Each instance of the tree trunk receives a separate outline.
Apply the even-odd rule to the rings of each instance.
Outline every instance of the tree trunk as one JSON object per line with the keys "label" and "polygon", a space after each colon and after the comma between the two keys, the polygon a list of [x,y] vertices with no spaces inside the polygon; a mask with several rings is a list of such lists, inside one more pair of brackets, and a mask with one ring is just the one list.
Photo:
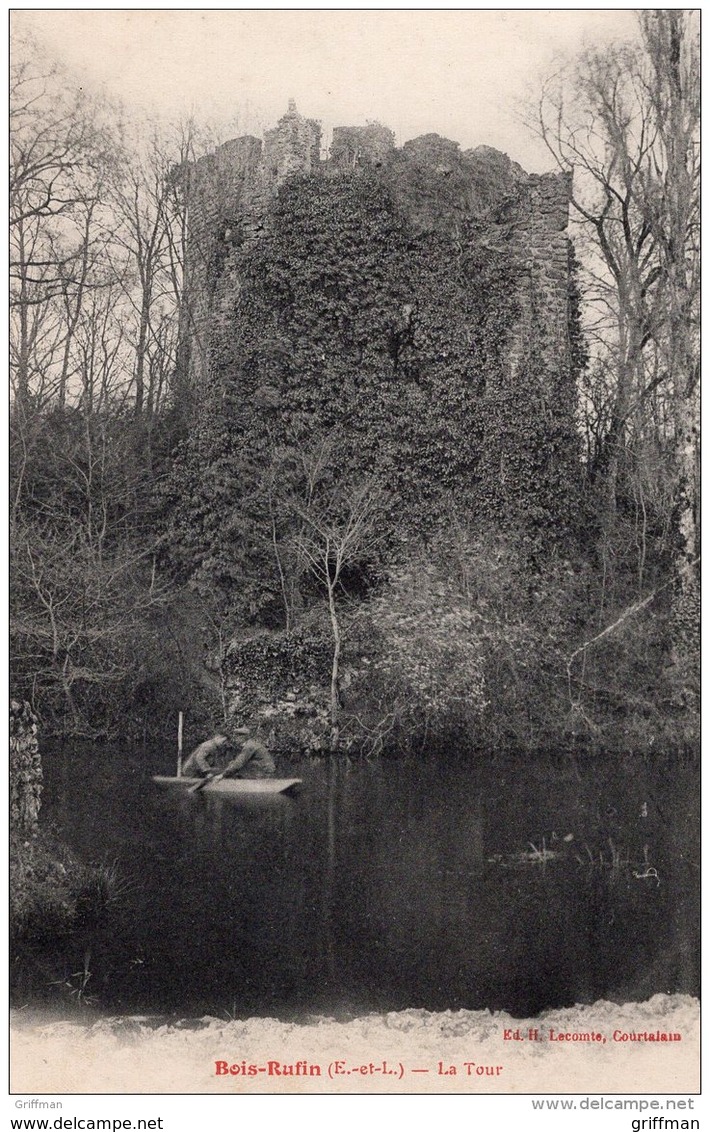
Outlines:
{"label": "tree trunk", "polygon": [[136,418],[140,419],[143,414],[145,390],[145,362],[147,349],[150,303],[150,297],[144,293],[141,310],[138,341],[136,350],[135,395],[134,409]]}
{"label": "tree trunk", "polygon": [[339,733],[339,663],[341,651],[341,637],[335,602],[334,583],[328,583],[328,592],[329,610],[334,643],[331,674],[330,706],[331,724],[331,749],[334,753],[338,749]]}
{"label": "tree trunk", "polygon": [[695,210],[696,148],[699,108],[699,91],[694,88],[693,68],[689,60],[684,64],[684,41],[690,50],[690,30],[683,12],[672,11],[650,15],[647,30],[653,51],[660,136],[665,150],[666,168],[661,187],[666,223],[663,242],[669,315],[668,352],[668,371],[672,378],[677,477],[676,484],[676,505],[678,540],[675,565],[676,589],[673,607],[674,659],[680,673],[684,697],[697,695],[700,652],[700,611],[697,561],[699,552],[697,527],[699,426],[697,342],[694,328],[697,282],[694,276],[695,242],[691,235]]}

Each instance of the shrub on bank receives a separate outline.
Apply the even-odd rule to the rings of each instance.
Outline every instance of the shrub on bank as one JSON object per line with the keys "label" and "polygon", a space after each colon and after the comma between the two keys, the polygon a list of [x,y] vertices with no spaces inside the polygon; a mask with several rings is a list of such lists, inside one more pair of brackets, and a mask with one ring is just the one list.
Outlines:
{"label": "shrub on bank", "polygon": [[41,831],[29,839],[13,832],[10,842],[10,917],[12,942],[18,947],[41,948],[60,939],[66,939],[79,930],[93,930],[102,923],[115,889],[115,876],[112,868],[85,865],[65,845]]}

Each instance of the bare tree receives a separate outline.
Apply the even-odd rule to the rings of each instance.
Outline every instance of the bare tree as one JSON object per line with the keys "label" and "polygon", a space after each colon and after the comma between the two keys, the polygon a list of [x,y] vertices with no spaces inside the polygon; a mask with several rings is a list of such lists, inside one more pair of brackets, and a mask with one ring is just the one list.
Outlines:
{"label": "bare tree", "polygon": [[106,247],[110,239],[110,219],[106,209],[107,185],[116,170],[118,145],[111,108],[74,91],[59,68],[48,65],[35,43],[18,43],[13,52],[10,99],[10,286],[13,383],[16,406],[24,410],[30,401],[44,403],[49,395],[64,405],[70,376],[72,341],[86,290],[106,283]]}
{"label": "bare tree", "polygon": [[646,507],[656,490],[656,508],[668,507],[670,481],[682,548],[676,565],[681,588],[693,587],[697,551],[697,417],[699,256],[698,251],[699,173],[699,75],[697,13],[666,10],[640,13],[639,42],[587,53],[545,85],[538,109],[536,128],[560,168],[574,171],[573,207],[586,271],[585,290],[587,331],[591,339],[593,359],[582,395],[589,436],[593,436],[590,474],[601,487],[603,549],[615,509],[622,461],[642,519],[639,542],[640,582],[645,558]]}
{"label": "bare tree", "polygon": [[194,338],[193,306],[187,267],[190,197],[190,169],[203,147],[209,145],[210,135],[199,133],[192,119],[174,122],[142,121],[133,124],[130,136],[131,159],[115,183],[112,200],[118,224],[114,239],[125,256],[126,270],[120,278],[128,314],[128,334],[133,350],[134,411],[149,439],[152,418],[170,402],[176,405],[188,395],[189,347]]}
{"label": "bare tree", "polygon": [[77,733],[91,730],[93,718],[111,708],[111,694],[119,683],[138,677],[140,662],[139,640],[146,634],[149,618],[164,606],[168,590],[155,571],[156,539],[135,538],[142,498],[140,467],[131,460],[124,426],[76,411],[62,445],[46,462],[32,486],[32,497],[18,514],[12,527],[12,629],[15,678],[22,686],[23,694],[39,708],[66,715],[69,729]]}
{"label": "bare tree", "polygon": [[698,475],[699,301],[699,148],[700,72],[696,14],[676,10],[642,11],[641,18],[643,41],[649,64],[644,77],[646,94],[656,132],[651,164],[646,169],[645,198],[648,223],[654,237],[663,284],[663,332],[656,337],[665,377],[671,388],[678,475],[677,501],[681,544],[677,562],[682,591],[692,591],[696,588]]}
{"label": "bare tree", "polygon": [[338,607],[343,588],[343,572],[368,558],[379,542],[376,521],[380,493],[374,481],[368,480],[349,488],[337,490],[324,497],[312,498],[308,506],[296,508],[302,528],[296,538],[297,547],[313,576],[326,591],[333,644],[330,687],[331,750],[337,751],[339,739],[340,689],[340,663],[342,648],[342,634]]}
{"label": "bare tree", "polygon": [[149,141],[147,154],[141,157],[137,151],[115,192],[116,209],[122,221],[116,238],[127,254],[129,268],[123,280],[125,297],[132,312],[134,369],[134,406],[136,418],[141,418],[155,399],[155,392],[149,381],[151,374],[150,359],[155,333],[156,307],[159,319],[163,313],[166,284],[167,229],[166,214],[167,170],[164,166],[154,133]]}
{"label": "bare tree", "polygon": [[574,171],[573,207],[587,274],[585,291],[587,326],[593,344],[592,385],[582,391],[596,437],[590,471],[601,486],[602,551],[606,577],[608,535],[614,516],[622,465],[626,473],[624,486],[641,519],[636,528],[638,594],[642,594],[647,553],[647,512],[650,504],[665,530],[665,549],[673,554],[673,657],[683,695],[692,694],[697,674],[699,614],[698,584],[699,170],[699,13],[680,10],[640,11],[637,42],[587,54],[544,86],[535,126],[560,168]]}
{"label": "bare tree", "polygon": [[648,422],[648,410],[660,392],[674,408],[676,439],[679,443],[677,409],[683,400],[687,405],[690,377],[681,390],[668,363],[670,341],[684,335],[686,358],[697,281],[698,131],[697,42],[692,15],[667,11],[641,14],[642,43],[586,53],[574,66],[556,74],[544,87],[535,127],[561,169],[575,171],[573,206],[586,268],[587,329],[603,368],[614,376],[602,411],[607,419],[595,453],[595,474],[605,483],[607,508],[614,509],[619,466],[627,430]]}

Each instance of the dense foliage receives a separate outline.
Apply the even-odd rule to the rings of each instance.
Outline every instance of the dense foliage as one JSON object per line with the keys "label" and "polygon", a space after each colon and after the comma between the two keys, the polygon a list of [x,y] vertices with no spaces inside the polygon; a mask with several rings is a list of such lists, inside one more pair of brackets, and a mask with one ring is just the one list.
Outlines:
{"label": "dense foliage", "polygon": [[251,586],[258,576],[265,595],[250,595],[250,608],[259,608],[277,588],[268,518],[278,522],[276,502],[293,490],[283,453],[287,449],[311,463],[326,439],[338,478],[355,481],[368,470],[390,497],[389,534],[393,543],[426,537],[441,506],[456,506],[485,523],[513,522],[532,531],[546,526],[548,537],[570,531],[581,477],[573,421],[573,381],[565,366],[554,380],[542,370],[532,344],[528,366],[512,380],[506,352],[509,328],[516,316],[516,259],[504,242],[486,243],[486,229],[470,222],[465,238],[434,232],[415,234],[376,175],[291,179],[282,188],[270,214],[266,232],[254,246],[233,250],[222,275],[213,344],[213,383],[198,427],[176,462],[170,547],[174,560],[218,584],[231,569]]}
{"label": "dense foliage", "polygon": [[[633,58],[640,68],[614,90],[646,91],[648,121],[658,122],[661,160],[653,184],[633,175],[628,217],[642,246],[623,267],[649,273],[640,314],[609,276],[591,276],[589,239],[570,246],[565,341],[521,252],[513,207],[525,173],[485,146],[469,153],[434,134],[408,143],[378,166],[287,177],[265,205],[257,239],[232,214],[209,261],[210,315],[200,347],[207,361],[201,386],[189,386],[190,324],[203,312],[190,287],[186,169],[195,156],[196,136],[184,128],[131,143],[114,107],[71,99],[59,73],[32,69],[29,56],[12,78],[18,143],[13,158],[12,648],[14,686],[50,730],[109,735],[160,727],[182,707],[201,725],[257,717],[275,731],[287,719],[290,749],[401,750],[413,744],[532,747],[565,741],[651,747],[665,735],[692,740],[697,678],[693,389],[693,258],[693,177],[676,200],[666,173],[692,151],[693,114],[683,120],[686,149],[675,152],[662,100],[678,115],[692,95],[692,66],[669,90],[663,85],[664,34],[686,51],[680,19],[644,22],[648,56],[612,55],[611,69]],[[604,153],[586,152],[587,167],[617,189],[618,172],[637,139],[613,134],[623,104],[611,106]],[[592,106],[610,73],[590,56],[576,95]],[[596,302],[614,310],[614,331],[589,317]],[[580,197],[593,238],[608,222]],[[26,138],[44,155],[41,175],[28,166]],[[632,360],[619,346],[641,327]],[[574,165],[567,140],[559,164]]]}

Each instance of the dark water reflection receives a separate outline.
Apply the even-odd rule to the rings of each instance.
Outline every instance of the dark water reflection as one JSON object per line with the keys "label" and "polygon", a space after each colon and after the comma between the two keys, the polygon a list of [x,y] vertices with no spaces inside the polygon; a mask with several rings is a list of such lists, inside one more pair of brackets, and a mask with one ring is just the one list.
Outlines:
{"label": "dark water reflection", "polygon": [[[680,761],[606,760],[578,768],[565,758],[532,763],[509,759],[486,763],[380,762],[372,765],[316,764],[298,770],[306,782],[299,798],[247,804],[222,797],[172,795],[149,782],[150,772],[172,773],[166,758],[110,749],[80,751],[47,752],[44,818],[86,861],[117,861],[124,890],[113,910],[110,927],[91,940],[92,989],[102,1005],[113,1010],[291,1017],[314,1012],[338,1015],[409,1007],[505,1009],[518,1016],[600,998],[637,1001],[660,991],[697,993],[698,831],[695,769]],[[555,856],[541,863],[542,842]]]}

